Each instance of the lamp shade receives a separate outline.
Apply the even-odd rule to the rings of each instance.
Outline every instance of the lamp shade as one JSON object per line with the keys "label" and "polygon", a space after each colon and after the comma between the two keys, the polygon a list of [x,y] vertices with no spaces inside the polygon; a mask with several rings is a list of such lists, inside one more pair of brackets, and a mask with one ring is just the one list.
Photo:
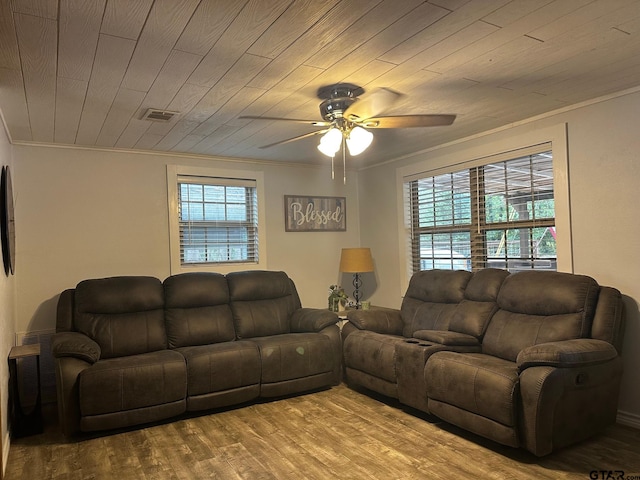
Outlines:
{"label": "lamp shade", "polygon": [[343,248],[342,250],[340,262],[340,271],[346,273],[354,273],[373,272],[374,268],[370,248]]}

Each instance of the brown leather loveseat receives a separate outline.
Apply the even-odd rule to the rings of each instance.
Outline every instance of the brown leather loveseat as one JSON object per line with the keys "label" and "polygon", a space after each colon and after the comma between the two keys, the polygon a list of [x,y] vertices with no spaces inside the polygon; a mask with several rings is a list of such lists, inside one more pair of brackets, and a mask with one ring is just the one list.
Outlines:
{"label": "brown leather loveseat", "polygon": [[294,283],[284,272],[248,271],[224,275],[212,273],[190,273],[171,276],[162,282],[156,278],[133,276],[86,280],[61,294],[58,304],[57,324],[52,346],[55,364],[60,425],[64,435],[124,427],[162,420],[182,414],[229,406],[262,398],[293,394],[340,383],[340,338],[336,315],[326,310],[302,308]]}
{"label": "brown leather loveseat", "polygon": [[401,402],[504,445],[524,448],[539,456],[589,437],[615,422],[622,369],[621,352],[624,319],[621,293],[614,288],[600,286],[589,276],[544,271],[508,272],[496,269],[487,269],[476,272],[435,270],[419,272],[412,277],[400,310],[382,309],[348,312],[349,321],[343,329],[343,347],[346,381],[397,399]]}

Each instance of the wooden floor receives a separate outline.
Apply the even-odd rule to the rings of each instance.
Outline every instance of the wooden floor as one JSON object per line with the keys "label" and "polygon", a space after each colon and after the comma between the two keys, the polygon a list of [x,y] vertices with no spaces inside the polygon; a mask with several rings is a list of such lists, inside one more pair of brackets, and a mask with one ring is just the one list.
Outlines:
{"label": "wooden floor", "polygon": [[540,459],[523,451],[499,446],[429,417],[409,414],[393,403],[370,397],[342,385],[328,390],[104,436],[87,437],[68,443],[58,432],[55,418],[48,419],[44,434],[12,441],[4,480],[30,479],[196,479],[205,478],[234,479],[467,479],[589,479],[591,471],[624,471],[624,477],[608,477],[640,480],[640,430],[617,425],[595,438]]}

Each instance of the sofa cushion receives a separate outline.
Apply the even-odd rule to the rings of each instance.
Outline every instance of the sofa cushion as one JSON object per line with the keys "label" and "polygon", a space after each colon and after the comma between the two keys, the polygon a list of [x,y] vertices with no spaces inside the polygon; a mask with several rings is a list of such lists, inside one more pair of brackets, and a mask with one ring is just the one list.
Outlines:
{"label": "sofa cushion", "polygon": [[264,271],[231,272],[227,276],[230,295],[231,307],[237,338],[241,339],[290,333],[290,320],[294,311],[300,308],[300,301],[292,281],[284,272]]}
{"label": "sofa cushion", "polygon": [[455,311],[455,306],[464,299],[464,291],[472,276],[471,272],[466,271],[436,270],[415,272],[412,277],[401,307],[402,318],[404,323],[403,333],[404,337],[411,337],[416,330],[430,329],[435,330],[448,330],[451,319]]}
{"label": "sofa cushion", "polygon": [[543,316],[578,313],[582,314],[584,323],[581,327],[584,334],[589,333],[599,293],[599,286],[593,278],[586,276],[560,272],[538,271],[533,270],[514,273],[505,279],[497,299],[499,308],[510,312]]}
{"label": "sofa cushion", "polygon": [[187,367],[188,385],[188,395],[193,396],[228,390],[245,386],[259,384],[261,375],[261,368],[259,351],[257,345],[250,341],[235,341],[206,345],[186,347],[177,350],[185,357]]}
{"label": "sofa cushion", "polygon": [[229,306],[229,293],[226,279],[222,274],[198,272],[175,275],[167,278],[163,283],[165,295],[165,316],[168,341],[171,348],[198,345],[203,345],[234,340],[235,334],[231,310]]}
{"label": "sofa cushion", "polygon": [[76,330],[86,334],[100,346],[102,359],[151,352],[167,348],[167,341],[164,322],[164,296],[161,282],[157,278],[129,276],[86,280],[77,285],[75,293],[75,313],[74,318]]}
{"label": "sofa cushion", "polygon": [[187,392],[187,377],[184,357],[176,351],[164,350],[145,354],[102,360],[81,372],[79,376],[79,395],[81,416],[99,415],[154,406],[184,400]]}
{"label": "sofa cushion", "polygon": [[260,349],[262,384],[279,382],[307,377],[325,373],[332,372],[335,366],[334,362],[335,356],[333,344],[328,336],[314,333],[293,333],[289,334],[272,336],[252,339]]}
{"label": "sofa cushion", "polygon": [[464,292],[467,285],[472,278],[473,274],[467,271],[459,270],[427,270],[416,272],[412,277],[405,296],[417,299],[424,302],[441,303],[459,303],[464,297]]}
{"label": "sofa cushion", "polygon": [[497,297],[505,278],[509,276],[509,272],[505,270],[488,268],[475,272],[466,287],[464,293],[464,299],[457,306],[450,321],[449,330],[471,335],[480,340],[485,332],[490,319],[497,309]]}
{"label": "sofa cushion", "polygon": [[468,300],[464,300],[454,308],[450,321],[449,330],[469,335],[479,340],[483,336],[492,317],[498,309],[495,302],[481,302]]}
{"label": "sofa cushion", "polygon": [[491,268],[486,268],[475,272],[466,287],[464,293],[464,297],[469,300],[479,302],[496,302],[498,295],[505,280],[510,274],[507,270]]}
{"label": "sofa cushion", "polygon": [[491,319],[483,341],[483,352],[492,355],[515,362],[518,354],[523,349],[535,344],[587,337],[589,334],[597,300],[599,287],[593,278],[580,275],[556,272],[528,271],[515,273],[506,278],[498,296],[498,310]]}
{"label": "sofa cushion", "polygon": [[518,370],[515,363],[487,355],[470,353],[464,354],[444,351],[435,353],[430,357],[425,368],[425,375],[429,399],[451,405],[484,418],[488,418],[508,427],[515,427],[518,396]]}

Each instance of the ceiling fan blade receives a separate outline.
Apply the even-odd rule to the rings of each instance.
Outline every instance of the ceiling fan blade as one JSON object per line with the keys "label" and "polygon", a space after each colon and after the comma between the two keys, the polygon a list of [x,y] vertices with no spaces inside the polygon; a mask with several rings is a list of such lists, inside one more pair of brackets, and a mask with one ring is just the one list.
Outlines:
{"label": "ceiling fan blade", "polygon": [[259,147],[261,149],[263,149],[275,146],[280,145],[299,140],[309,137],[326,133],[329,129],[322,130],[311,132],[301,135],[273,143]]}
{"label": "ceiling fan blade", "polygon": [[383,87],[364,94],[357,99],[354,103],[345,110],[343,116],[349,120],[354,122],[366,120],[385,111],[402,96],[402,94]]}
{"label": "ceiling fan blade", "polygon": [[286,121],[291,122],[308,124],[309,125],[323,127],[332,125],[331,123],[323,121],[319,121],[300,119],[295,119],[278,117],[274,117],[254,116],[247,115],[245,116],[241,116],[237,118],[242,119],[262,120],[277,121]]}
{"label": "ceiling fan blade", "polygon": [[369,118],[361,122],[355,122],[366,128],[398,128],[421,127],[444,126],[451,125],[454,121],[457,115],[439,114],[426,114],[422,115],[415,115],[393,116],[379,117]]}

